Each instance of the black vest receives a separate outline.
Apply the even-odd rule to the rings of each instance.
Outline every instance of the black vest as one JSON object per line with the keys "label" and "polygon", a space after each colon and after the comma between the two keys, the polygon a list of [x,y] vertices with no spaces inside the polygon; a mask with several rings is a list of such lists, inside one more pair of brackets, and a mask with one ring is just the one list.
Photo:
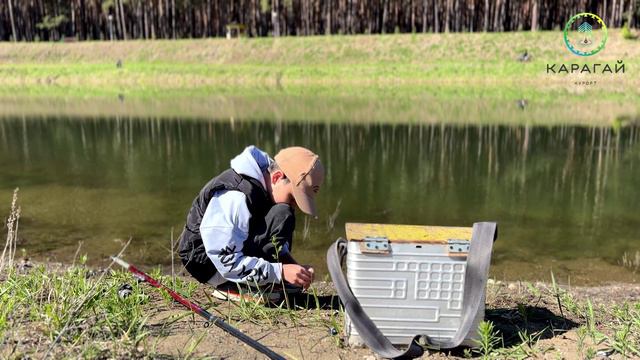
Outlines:
{"label": "black vest", "polygon": [[[253,239],[255,235],[263,231],[265,215],[274,204],[269,195],[258,180],[251,177],[239,174],[232,169],[228,169],[207,183],[194,200],[187,216],[187,221],[180,238],[179,253],[185,268],[199,281],[203,283],[209,280],[216,272],[215,267],[207,255],[204,247],[199,228],[203,217],[209,203],[216,192],[224,190],[240,191],[245,194],[248,209],[252,216],[249,223],[249,239]],[[243,251],[246,255],[250,255],[256,251],[250,242],[245,242]]]}

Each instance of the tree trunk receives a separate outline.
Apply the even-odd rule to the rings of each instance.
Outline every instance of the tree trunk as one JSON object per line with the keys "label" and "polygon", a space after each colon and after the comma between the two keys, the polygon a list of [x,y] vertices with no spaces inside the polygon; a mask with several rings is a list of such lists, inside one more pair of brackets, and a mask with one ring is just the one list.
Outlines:
{"label": "tree trunk", "polygon": [[452,0],[446,0],[445,13],[445,33],[448,33],[450,30],[450,18],[451,8],[450,10]]}
{"label": "tree trunk", "polygon": [[[249,36],[264,36],[270,34],[275,36],[331,34],[335,32],[352,33],[428,32],[551,30],[563,27],[568,17],[582,11],[600,14],[611,28],[627,25],[637,28],[639,17],[636,13],[640,0],[564,0],[559,2],[547,0],[317,0],[243,0],[237,1],[215,0],[182,1],[170,0],[0,0],[0,41],[56,40],[60,33],[83,40],[96,39],[134,39],[224,36],[227,24],[235,21],[246,25]],[[69,19],[58,27],[50,29],[38,28],[38,24],[45,18],[53,18],[63,14]],[[113,21],[107,21],[110,13]]]}
{"label": "tree trunk", "polygon": [[332,33],[331,28],[332,25],[331,20],[332,20],[331,15],[331,0],[327,0],[329,1],[326,1],[326,10],[327,8],[326,15],[325,35],[329,35]]}
{"label": "tree trunk", "polygon": [[381,33],[386,33],[386,26],[388,15],[388,10],[387,6],[388,4],[388,0],[383,0],[383,11],[381,29]]}
{"label": "tree trunk", "polygon": [[470,10],[469,33],[470,32],[474,32],[475,26],[474,28],[475,12],[475,0],[472,0]]}
{"label": "tree trunk", "polygon": [[422,21],[422,32],[425,33],[427,32],[427,9],[428,7],[427,0],[423,0],[423,4]]}
{"label": "tree trunk", "polygon": [[531,25],[531,31],[537,31],[538,29],[538,4],[539,0],[532,0],[533,4],[532,6]]}
{"label": "tree trunk", "polygon": [[461,8],[460,1],[458,0],[452,0],[454,1],[453,6],[453,11],[455,15],[454,18],[455,25],[454,26],[454,31],[456,32],[460,32],[461,28],[461,19],[463,15],[463,14],[460,8]]}
{"label": "tree trunk", "polygon": [[120,13],[122,20],[122,32],[124,40],[126,40],[128,39],[124,13],[123,0],[119,0],[120,12]]}
{"label": "tree trunk", "polygon": [[352,7],[351,0],[346,0],[346,20],[345,33],[349,34],[350,32],[351,34],[351,21],[352,23],[351,9]]}
{"label": "tree trunk", "polygon": [[122,34],[122,28],[120,12],[118,2],[120,0],[115,0],[114,5],[115,10],[116,30],[116,39],[118,39],[118,34]]}
{"label": "tree trunk", "polygon": [[413,0],[411,0],[410,3],[410,8],[411,26],[411,32],[414,33],[416,32],[415,19],[415,13],[414,4]]}
{"label": "tree trunk", "polygon": [[275,37],[279,37],[280,35],[280,31],[278,11],[278,7],[279,5],[278,0],[273,0],[272,8],[271,11],[271,15],[273,31],[273,36]]}
{"label": "tree trunk", "polygon": [[175,39],[176,39],[176,11],[175,0],[171,0],[171,11],[172,17],[171,21],[172,33],[172,38]]}
{"label": "tree trunk", "polygon": [[439,33],[439,5],[438,7],[439,0],[434,0],[434,31],[435,33]]}
{"label": "tree trunk", "polygon": [[8,5],[10,18],[12,34],[13,41],[16,42],[19,40],[18,37],[18,32],[17,34],[15,23],[13,11],[12,0],[8,0]]}
{"label": "tree trunk", "polygon": [[495,6],[494,13],[494,17],[492,30],[494,31],[498,31],[499,30],[498,25],[500,18],[499,18],[502,0],[497,0]]}
{"label": "tree trunk", "polygon": [[75,6],[75,2],[71,2],[70,6],[71,8],[71,13],[70,11],[71,17],[71,33],[74,35],[72,36],[76,36],[76,23],[75,10],[76,10]]}
{"label": "tree trunk", "polygon": [[485,0],[484,5],[484,12],[483,27],[483,31],[486,32],[489,30],[489,0]]}
{"label": "tree trunk", "polygon": [[148,7],[146,6],[144,6],[143,13],[144,31],[144,35],[145,39],[149,39],[150,37],[150,33],[148,17]]}

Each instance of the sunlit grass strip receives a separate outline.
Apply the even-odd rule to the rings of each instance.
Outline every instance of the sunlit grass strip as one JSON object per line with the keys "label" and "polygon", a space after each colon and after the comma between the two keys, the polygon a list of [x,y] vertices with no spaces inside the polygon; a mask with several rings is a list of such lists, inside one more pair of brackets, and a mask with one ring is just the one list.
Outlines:
{"label": "sunlit grass strip", "polygon": [[365,124],[376,123],[403,124],[420,124],[443,123],[449,124],[560,125],[576,124],[591,126],[611,126],[618,122],[623,126],[637,121],[640,116],[640,102],[602,99],[585,99],[560,93],[550,93],[548,98],[533,100],[524,93],[508,92],[491,94],[488,90],[485,95],[494,97],[477,97],[460,95],[456,98],[455,93],[404,97],[392,94],[384,97],[350,96],[293,95],[280,93],[264,94],[249,93],[241,95],[210,93],[208,97],[201,94],[168,92],[141,96],[121,94],[95,96],[78,94],[48,96],[40,91],[27,96],[16,88],[17,95],[0,96],[0,117],[25,117],[74,118],[84,121],[88,118],[105,117],[137,117],[143,119],[173,119],[188,120],[205,119],[209,121],[253,121],[335,123]]}
{"label": "sunlit grass strip", "polygon": [[[217,89],[217,92],[246,91],[250,93],[275,91],[298,95],[313,93],[349,96],[366,94],[370,96],[383,95],[389,91],[414,94],[426,91],[437,92],[441,88],[447,92],[465,93],[486,96],[480,89],[496,93],[503,91],[529,93],[535,100],[560,90],[579,96],[586,92],[603,97],[622,99],[638,96],[640,83],[633,69],[640,68],[640,62],[632,62],[626,65],[629,73],[612,75],[550,74],[545,73],[546,62],[540,61],[524,64],[515,61],[502,63],[480,64],[452,60],[444,63],[419,65],[410,64],[344,65],[226,65],[143,63],[137,62],[127,64],[121,69],[110,63],[95,64],[91,63],[46,64],[36,63],[0,63],[0,86],[5,87],[22,88],[22,92],[72,93],[76,91],[87,94],[113,93],[142,94],[161,91],[203,92]],[[575,81],[596,80],[596,85],[586,86],[575,85]]]}
{"label": "sunlit grass strip", "polygon": [[[547,74],[546,64],[584,61],[571,56],[562,43],[562,33],[558,31],[537,32],[377,35],[242,39],[230,41],[223,39],[203,39],[199,40],[57,43],[0,43],[0,87],[22,88],[22,92],[66,92],[71,96],[122,93],[129,95],[163,91],[206,92],[216,88],[231,91],[255,93],[258,89],[265,93],[276,91],[290,94],[361,95],[364,90],[368,95],[389,96],[389,92],[411,94],[430,89],[449,89],[459,93],[483,94],[509,89],[528,93],[531,99],[539,100],[559,89],[568,91],[571,96],[581,96],[584,92],[598,98],[629,99],[639,94],[640,84],[636,71],[640,66],[640,41],[624,40],[616,29],[604,50],[591,60],[600,63],[614,63],[623,59],[628,73],[615,75]],[[585,79],[596,80],[600,83],[592,89],[579,89],[572,82]],[[531,59],[525,62],[518,61],[518,57],[526,51]]]}

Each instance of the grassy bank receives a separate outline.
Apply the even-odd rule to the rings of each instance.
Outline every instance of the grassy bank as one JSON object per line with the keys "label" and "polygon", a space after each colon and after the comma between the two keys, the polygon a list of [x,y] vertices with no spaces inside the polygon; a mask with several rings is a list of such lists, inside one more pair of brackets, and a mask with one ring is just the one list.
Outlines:
{"label": "grassy bank", "polygon": [[[207,357],[254,359],[256,353],[216,327],[206,324],[164,293],[136,280],[130,273],[110,268],[91,268],[85,265],[87,259],[78,250],[71,264],[35,264],[16,254],[20,214],[15,196],[7,223],[7,238],[0,260],[0,357],[9,359],[34,358],[144,358],[185,359]],[[552,274],[550,283],[504,282],[488,281],[485,320],[480,326],[478,348],[431,352],[437,358],[481,357],[486,358],[593,358],[604,355],[614,358],[640,357],[640,286],[621,284],[598,287],[568,287],[557,285]],[[238,303],[215,300],[209,295],[212,288],[198,284],[192,279],[174,274],[166,275],[158,268],[149,272],[153,277],[200,304],[246,334],[290,359],[360,359],[373,355],[367,348],[349,348],[344,337],[344,314],[330,282],[322,281],[313,284],[307,297],[294,303],[289,301],[269,307],[249,302]]]}
{"label": "grassy bank", "polygon": [[[301,112],[313,120],[328,109],[330,119],[341,119],[341,112],[326,104],[337,103],[340,110],[348,106],[376,121],[444,121],[461,117],[448,112],[459,108],[464,120],[488,122],[501,118],[518,116],[526,121],[557,122],[556,118],[580,119],[584,122],[609,122],[618,117],[639,114],[640,77],[637,71],[640,61],[640,41],[622,39],[618,31],[612,30],[606,49],[586,61],[613,64],[619,59],[625,60],[626,74],[546,74],[546,63],[583,63],[588,59],[577,58],[565,49],[560,32],[543,32],[389,35],[240,39],[231,41],[223,39],[109,42],[0,44],[0,99],[4,114],[24,114],[43,112],[49,108],[65,114],[80,115],[98,111],[87,102],[100,98],[98,109],[105,114],[140,115],[140,107],[156,116],[209,116],[219,108],[219,101],[256,105],[222,109],[224,116],[235,117],[270,115],[299,121]],[[576,85],[575,81],[596,80],[595,86]],[[531,60],[522,63],[518,58],[526,50]],[[268,109],[284,108],[276,114]],[[555,114],[549,121],[544,114]],[[25,106],[25,97],[32,102]],[[387,109],[378,115],[377,109]],[[496,109],[508,114],[494,113]],[[283,106],[292,103],[304,105]]]}
{"label": "grassy bank", "polygon": [[[563,44],[561,32],[521,32],[517,33],[485,33],[307,37],[242,39],[230,41],[223,39],[156,41],[1,44],[2,84],[32,86],[54,84],[82,90],[85,94],[96,95],[128,88],[140,94],[166,89],[221,89],[239,86],[254,90],[257,86],[282,87],[285,92],[340,95],[385,95],[388,89],[418,90],[423,86],[431,87],[492,90],[496,88],[544,93],[565,88],[567,77],[546,75],[546,63],[586,62],[568,52]],[[587,62],[611,62],[624,59],[631,74],[640,62],[640,42],[623,39],[617,31],[612,31],[605,49]],[[602,76],[602,89],[610,90],[604,97],[624,93],[625,88],[637,91],[638,79],[626,79]],[[521,62],[517,58],[526,50],[531,61]],[[535,85],[540,89],[524,89]]]}
{"label": "grassy bank", "polygon": [[[202,320],[150,286],[135,281],[129,274],[111,270],[93,270],[79,263],[72,265],[37,265],[31,267],[22,262],[16,267],[5,271],[0,278],[0,356],[6,358],[43,357],[47,352],[54,358],[148,358],[180,359],[211,357],[252,359],[258,354],[214,326],[207,327]],[[438,358],[462,358],[470,356],[488,358],[572,358],[591,359],[606,353],[614,358],[640,357],[640,290],[637,286],[623,285],[589,288],[562,288],[551,283],[493,283],[488,286],[485,322],[480,327],[481,336],[478,349],[432,352]],[[312,289],[319,303],[312,301],[306,306],[288,308],[285,304],[269,308],[250,303],[233,303],[214,300],[208,295],[209,289],[185,278],[163,275],[157,269],[151,274],[202,304],[211,312],[290,359],[316,358],[321,359],[361,359],[372,354],[368,349],[347,347],[343,334],[344,312],[339,308],[318,305],[332,296],[333,290],[329,283],[315,283]],[[124,284],[130,284],[133,292],[127,297],[119,296],[118,289]]]}

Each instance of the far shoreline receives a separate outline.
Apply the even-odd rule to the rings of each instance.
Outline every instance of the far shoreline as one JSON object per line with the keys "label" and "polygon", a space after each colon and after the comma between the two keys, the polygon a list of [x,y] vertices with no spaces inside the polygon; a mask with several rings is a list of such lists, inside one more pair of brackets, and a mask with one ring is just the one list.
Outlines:
{"label": "far shoreline", "polygon": [[[0,116],[37,116],[54,115],[74,117],[107,116],[225,119],[258,119],[278,121],[417,123],[526,124],[537,125],[576,124],[590,126],[615,126],[619,123],[639,122],[640,106],[636,99],[640,96],[640,41],[623,39],[619,29],[612,29],[606,49],[591,59],[577,59],[564,48],[561,31],[493,33],[411,34],[234,39],[211,39],[54,43],[0,43]],[[596,63],[616,65],[619,60],[624,63],[625,73],[603,74],[553,74],[546,70],[548,64]],[[526,61],[517,60],[525,50],[530,58]]]}
{"label": "far shoreline", "polygon": [[357,125],[379,124],[400,125],[507,126],[557,126],[610,127],[616,129],[640,124],[640,104],[632,101],[599,99],[595,100],[576,98],[565,99],[564,95],[558,95],[558,100],[529,100],[512,96],[496,98],[486,98],[470,96],[455,98],[442,98],[429,94],[412,96],[408,98],[394,97],[299,95],[268,93],[249,95],[228,94],[191,96],[179,93],[159,93],[157,97],[147,96],[137,97],[128,93],[94,96],[37,94],[25,95],[17,90],[16,94],[0,94],[0,120],[11,118],[37,119],[46,118],[61,118],[81,121],[98,118],[107,119],[131,118],[141,120],[229,122],[253,122],[294,123],[299,122]]}

